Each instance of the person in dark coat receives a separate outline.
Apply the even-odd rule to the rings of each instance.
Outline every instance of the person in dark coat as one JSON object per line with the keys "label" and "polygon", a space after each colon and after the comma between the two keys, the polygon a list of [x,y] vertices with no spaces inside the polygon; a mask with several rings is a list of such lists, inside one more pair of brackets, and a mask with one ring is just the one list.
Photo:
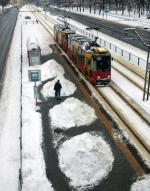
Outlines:
{"label": "person in dark coat", "polygon": [[55,98],[57,98],[57,100],[60,100],[60,92],[62,87],[60,81],[59,80],[55,83],[54,87],[55,93]]}

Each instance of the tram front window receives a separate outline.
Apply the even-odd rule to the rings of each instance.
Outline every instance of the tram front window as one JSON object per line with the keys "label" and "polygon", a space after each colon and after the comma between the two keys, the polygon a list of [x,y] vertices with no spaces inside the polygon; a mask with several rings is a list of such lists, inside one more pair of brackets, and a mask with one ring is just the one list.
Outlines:
{"label": "tram front window", "polygon": [[97,60],[97,70],[99,71],[100,70],[104,70],[102,71],[106,70],[110,70],[111,65],[111,61],[110,57],[106,56],[108,57],[98,57]]}

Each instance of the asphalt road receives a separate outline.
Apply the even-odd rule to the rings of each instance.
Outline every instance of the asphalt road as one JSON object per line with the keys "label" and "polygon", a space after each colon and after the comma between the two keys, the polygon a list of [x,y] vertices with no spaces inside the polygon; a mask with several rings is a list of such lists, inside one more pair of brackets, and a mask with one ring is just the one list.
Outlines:
{"label": "asphalt road", "polygon": [[0,82],[2,83],[1,81],[3,77],[4,74],[5,64],[9,50],[10,47],[13,34],[15,25],[16,23],[18,13],[18,9],[16,8],[10,8],[12,9],[8,9],[7,11],[0,15]]}
{"label": "asphalt road", "polygon": [[[63,10],[59,10],[52,8],[50,8],[50,12],[53,14],[62,15],[62,16],[66,15],[79,22],[91,28],[93,27],[97,27],[99,28],[98,31],[102,32],[120,40],[133,45],[134,46],[140,48],[144,50],[148,50],[147,49],[142,43],[134,32],[135,31],[129,31],[127,35],[124,29],[132,26],[125,25],[102,19],[98,19],[90,17],[91,16],[86,16],[74,13],[65,13],[65,15]],[[137,30],[140,35],[146,43],[150,43],[150,31],[149,31],[142,29],[138,29],[137,27]]]}

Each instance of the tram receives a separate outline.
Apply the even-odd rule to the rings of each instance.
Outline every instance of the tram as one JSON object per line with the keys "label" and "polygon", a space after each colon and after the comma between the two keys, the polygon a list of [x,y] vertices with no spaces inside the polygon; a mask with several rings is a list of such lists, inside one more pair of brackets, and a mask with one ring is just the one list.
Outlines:
{"label": "tram", "polygon": [[110,51],[106,49],[101,47],[100,45],[96,43],[96,39],[95,42],[83,35],[78,34],[67,26],[61,24],[57,24],[55,25],[54,26],[54,38],[56,42],[60,45],[70,58],[74,64],[84,75],[93,85],[105,86],[110,84],[111,78],[111,56]]}

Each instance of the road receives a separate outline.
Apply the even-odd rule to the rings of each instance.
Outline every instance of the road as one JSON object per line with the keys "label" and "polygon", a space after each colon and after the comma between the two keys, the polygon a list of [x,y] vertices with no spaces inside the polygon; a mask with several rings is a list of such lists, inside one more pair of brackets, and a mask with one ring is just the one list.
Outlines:
{"label": "road", "polygon": [[16,8],[12,8],[10,9],[9,9],[4,13],[0,15],[0,51],[0,81],[0,83],[2,79],[4,74],[5,64],[7,58],[8,52],[10,47],[13,34],[15,25],[16,23],[18,13],[18,9]]}
{"label": "road", "polygon": [[[57,9],[51,8],[50,9],[51,13],[56,15],[62,15],[62,16],[66,15],[77,21],[91,28],[93,27],[97,27],[99,28],[98,31],[102,32],[115,38],[130,44],[136,47],[140,48],[144,50],[148,50],[147,49],[138,38],[136,34],[132,31],[129,31],[127,36],[126,33],[124,30],[125,28],[129,28],[130,26],[106,20],[102,19],[98,19],[90,17],[91,16],[86,16],[74,13],[68,12],[70,13],[64,13],[64,11],[63,10],[59,10],[59,13]],[[139,33],[146,43],[150,42],[150,32],[143,29],[137,29],[138,33]]]}

